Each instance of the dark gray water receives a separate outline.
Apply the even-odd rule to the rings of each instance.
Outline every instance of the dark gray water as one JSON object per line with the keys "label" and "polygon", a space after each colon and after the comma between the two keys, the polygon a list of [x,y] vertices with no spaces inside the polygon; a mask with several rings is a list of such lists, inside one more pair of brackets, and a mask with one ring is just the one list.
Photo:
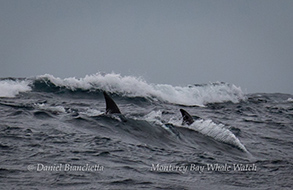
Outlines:
{"label": "dark gray water", "polygon": [[[91,76],[78,80],[73,78],[61,79],[50,76],[43,76],[32,79],[0,79],[0,152],[0,189],[290,189],[293,185],[293,119],[293,96],[284,94],[243,94],[241,90],[233,85],[218,83],[185,87],[175,87],[168,85],[152,85],[138,79],[108,74]],[[106,115],[102,90],[107,91],[120,107],[122,115]],[[185,109],[193,116],[201,117],[190,126],[183,125],[179,109]]]}

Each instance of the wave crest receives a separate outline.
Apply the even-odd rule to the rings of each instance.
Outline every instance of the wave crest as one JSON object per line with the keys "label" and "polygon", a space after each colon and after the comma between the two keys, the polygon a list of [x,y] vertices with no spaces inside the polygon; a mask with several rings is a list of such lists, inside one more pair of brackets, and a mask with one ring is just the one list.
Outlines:
{"label": "wave crest", "polygon": [[78,90],[88,90],[92,91],[97,90],[102,90],[128,97],[142,97],[177,104],[191,106],[195,105],[202,106],[208,103],[224,102],[231,101],[236,103],[244,99],[244,95],[240,88],[230,84],[224,83],[212,83],[204,85],[192,85],[184,87],[165,84],[150,84],[141,78],[130,76],[122,76],[119,74],[114,73],[106,74],[97,73],[93,75],[88,75],[83,78],[78,79],[73,77],[62,79],[48,74],[42,75],[37,77],[37,80],[46,80],[58,87],[65,88],[73,91]]}
{"label": "wave crest", "polygon": [[97,73],[92,75],[87,75],[83,78],[79,78],[71,77],[62,79],[49,74],[41,75],[35,78],[25,79],[17,81],[11,80],[4,80],[0,81],[0,96],[5,97],[13,97],[19,93],[32,90],[50,92],[57,92],[61,90],[78,91],[105,91],[127,97],[140,97],[153,100],[154,101],[161,101],[176,104],[190,106],[203,106],[209,103],[217,103],[230,101],[236,103],[246,98],[240,88],[230,84],[224,83],[213,83],[202,85],[191,85],[183,87],[179,86],[174,86],[166,84],[150,84],[141,78],[132,76],[121,76],[120,74],[112,73],[107,74]]}

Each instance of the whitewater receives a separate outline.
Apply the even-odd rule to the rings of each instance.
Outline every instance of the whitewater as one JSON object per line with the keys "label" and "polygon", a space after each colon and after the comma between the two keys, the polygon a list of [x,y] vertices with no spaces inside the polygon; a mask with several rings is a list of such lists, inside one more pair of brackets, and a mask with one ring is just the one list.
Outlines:
{"label": "whitewater", "polygon": [[[140,77],[124,76],[114,73],[98,73],[80,78],[73,77],[61,78],[48,74],[25,78],[0,78],[0,151],[0,184],[2,189],[220,189],[288,189],[292,188],[293,154],[292,146],[293,122],[293,95],[277,93],[272,94],[266,93],[245,94],[237,85],[221,82],[198,84],[192,82],[187,86],[174,86],[167,84],[151,84]],[[107,92],[119,106],[122,114],[106,114],[103,92]],[[196,121],[190,125],[182,124],[180,109],[187,110]]]}

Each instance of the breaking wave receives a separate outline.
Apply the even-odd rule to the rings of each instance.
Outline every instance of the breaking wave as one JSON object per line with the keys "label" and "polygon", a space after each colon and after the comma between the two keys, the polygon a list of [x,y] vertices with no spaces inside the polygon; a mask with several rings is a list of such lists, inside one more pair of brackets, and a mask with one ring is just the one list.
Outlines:
{"label": "breaking wave", "polygon": [[5,80],[0,80],[0,97],[14,97],[20,93],[20,92],[24,92],[31,91],[31,87],[29,86],[30,82],[25,80],[17,80],[3,79]]}
{"label": "breaking wave", "polygon": [[[87,75],[83,78],[79,78],[71,77],[62,79],[49,74],[41,75],[33,79],[26,79],[22,81],[1,81],[1,83],[7,84],[6,87],[8,89],[9,93],[2,92],[2,87],[0,94],[3,97],[12,97],[16,95],[20,92],[25,92],[31,90],[43,90],[55,92],[57,90],[63,89],[73,91],[81,90],[90,92],[102,90],[128,97],[141,97],[158,101],[162,101],[175,104],[191,106],[195,105],[199,106],[203,106],[208,103],[226,102],[229,101],[236,103],[246,98],[240,88],[232,84],[222,83],[213,83],[202,85],[191,85],[183,87],[181,86],[174,86],[166,84],[150,84],[141,78],[140,77],[126,76],[122,76],[119,74],[111,73],[107,74],[97,73],[92,75]],[[10,82],[14,85],[9,85]]]}

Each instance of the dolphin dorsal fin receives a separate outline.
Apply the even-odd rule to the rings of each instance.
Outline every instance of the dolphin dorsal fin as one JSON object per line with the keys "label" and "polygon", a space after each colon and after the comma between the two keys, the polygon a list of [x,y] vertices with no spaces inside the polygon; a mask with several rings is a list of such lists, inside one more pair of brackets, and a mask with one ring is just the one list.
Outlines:
{"label": "dolphin dorsal fin", "polygon": [[182,124],[184,124],[191,125],[194,121],[194,120],[190,114],[186,111],[184,109],[180,109],[180,111],[182,115],[183,119]]}
{"label": "dolphin dorsal fin", "polygon": [[121,113],[118,107],[112,98],[104,91],[103,94],[105,99],[106,105],[106,114],[112,114],[116,113],[121,114]]}

